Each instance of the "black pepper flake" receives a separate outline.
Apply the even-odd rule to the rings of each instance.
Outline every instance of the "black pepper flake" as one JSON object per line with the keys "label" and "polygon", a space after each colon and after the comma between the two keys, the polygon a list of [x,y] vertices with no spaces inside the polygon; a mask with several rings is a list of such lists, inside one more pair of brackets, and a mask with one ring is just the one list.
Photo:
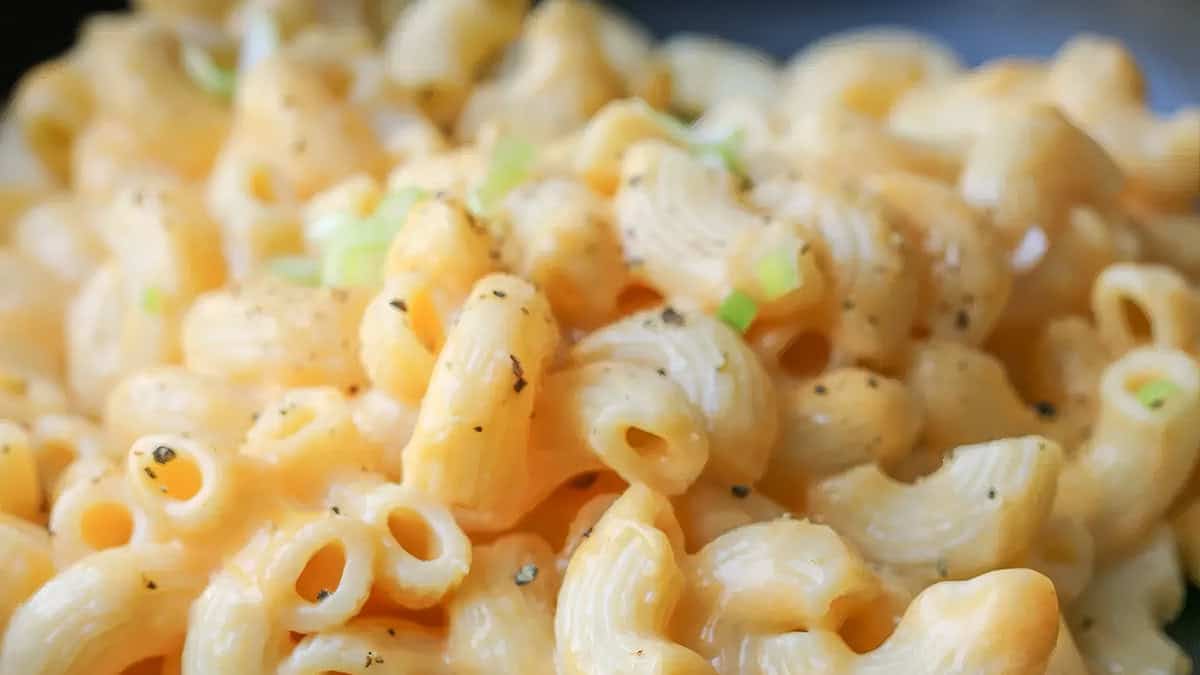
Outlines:
{"label": "black pepper flake", "polygon": [[318,591],[316,595],[316,601],[320,602],[324,600],[332,594],[329,590],[323,588]]}
{"label": "black pepper flake", "polygon": [[523,314],[528,316],[530,313],[527,307],[523,306],[519,309]]}
{"label": "black pepper flake", "polygon": [[642,648],[638,648],[632,653],[636,656],[643,656],[644,654],[644,649]]}
{"label": "black pepper flake", "polygon": [[685,322],[683,315],[678,312],[672,307],[668,306],[661,312],[661,318],[665,324],[680,326],[684,326]]}
{"label": "black pepper flake", "polygon": [[1086,616],[1082,618],[1080,626],[1081,630],[1089,630],[1093,627],[1095,622],[1093,618]]}
{"label": "black pepper flake", "polygon": [[666,370],[663,368],[657,368],[656,371],[660,376],[666,376]]}
{"label": "black pepper flake", "polygon": [[153,470],[148,466],[144,467],[143,466],[143,470],[148,477],[156,480],[157,476]]}
{"label": "black pepper flake", "polygon": [[828,389],[824,384],[819,384],[814,387],[814,393],[818,395],[825,395],[828,393]]}
{"label": "black pepper flake", "polygon": [[507,293],[501,290],[493,290],[492,292],[496,297],[501,298],[505,298],[507,297]]}
{"label": "black pepper flake", "polygon": [[512,366],[512,371],[515,376],[519,378],[523,377],[523,368],[521,364],[515,355],[509,354]]}
{"label": "black pepper flake", "polygon": [[580,489],[586,489],[592,486],[598,479],[598,474],[595,472],[589,472],[580,475],[572,479],[570,483],[573,488]]}
{"label": "black pepper flake", "polygon": [[593,527],[589,527],[584,530],[582,534],[582,538],[588,538],[592,535]]}
{"label": "black pepper flake", "polygon": [[1040,401],[1034,404],[1034,408],[1039,417],[1043,419],[1051,419],[1055,417],[1057,413],[1056,407],[1052,403],[1045,401]]}
{"label": "black pepper flake", "polygon": [[341,511],[339,507],[335,505],[331,507],[331,511],[336,515],[341,515]]}
{"label": "black pepper flake", "polygon": [[388,304],[392,307],[402,312],[407,312],[408,309],[405,301],[401,299],[396,298],[391,300]]}
{"label": "black pepper flake", "polygon": [[997,490],[993,487],[989,487],[987,494],[988,499],[991,500],[995,499],[997,495]]}
{"label": "black pepper flake", "polygon": [[850,311],[855,309],[856,305],[852,300],[847,299],[842,302],[842,309],[845,311]]}
{"label": "black pepper flake", "polygon": [[745,498],[751,493],[751,487],[744,485],[736,484],[731,486],[730,490],[732,495],[740,499]]}
{"label": "black pepper flake", "polygon": [[393,637],[397,634],[396,633],[394,628],[389,627],[387,630],[388,635]]}
{"label": "black pepper flake", "polygon": [[955,320],[955,325],[958,330],[964,331],[968,329],[970,324],[970,318],[968,314],[965,310],[960,310],[956,313]]}
{"label": "black pepper flake", "polygon": [[800,250],[800,255],[807,254],[810,250],[811,246],[807,243],[803,244]]}
{"label": "black pepper flake", "polygon": [[527,563],[518,570],[514,576],[514,580],[517,586],[523,586],[527,585],[535,580],[538,574],[538,567],[532,563]]}
{"label": "black pepper flake", "polygon": [[159,464],[166,464],[177,457],[177,454],[171,447],[159,445],[154,449],[152,455],[155,462]]}
{"label": "black pepper flake", "polygon": [[359,385],[351,385],[347,387],[347,394],[350,396],[355,396],[359,393],[360,389]]}
{"label": "black pepper flake", "polygon": [[878,388],[878,380],[874,377],[868,377],[867,383],[870,388]]}
{"label": "black pepper flake", "polygon": [[939,558],[936,563],[936,567],[937,573],[941,578],[947,578],[949,575],[948,564],[945,559]]}
{"label": "black pepper flake", "polygon": [[528,383],[524,378],[518,377],[513,386],[514,392],[519,393],[526,387]]}
{"label": "black pepper flake", "polygon": [[145,585],[147,589],[152,590],[156,590],[158,586],[154,581],[149,579],[145,579]]}
{"label": "black pepper flake", "polygon": [[1149,408],[1154,409],[1158,409],[1162,407],[1165,402],[1165,398],[1154,398],[1147,404]]}
{"label": "black pepper flake", "polygon": [[634,187],[639,186],[643,179],[643,175],[635,175],[630,178],[628,182],[628,186]]}
{"label": "black pepper flake", "polygon": [[5,444],[2,446],[0,446],[0,454],[9,454],[10,450],[10,446],[9,444]]}
{"label": "black pepper flake", "polygon": [[376,654],[372,651],[368,651],[366,655],[366,660],[364,665],[364,669],[369,668],[374,664],[380,664],[384,663],[384,659],[380,656]]}
{"label": "black pepper flake", "polygon": [[473,427],[473,430],[478,433],[483,431],[483,427],[481,425],[477,425]]}

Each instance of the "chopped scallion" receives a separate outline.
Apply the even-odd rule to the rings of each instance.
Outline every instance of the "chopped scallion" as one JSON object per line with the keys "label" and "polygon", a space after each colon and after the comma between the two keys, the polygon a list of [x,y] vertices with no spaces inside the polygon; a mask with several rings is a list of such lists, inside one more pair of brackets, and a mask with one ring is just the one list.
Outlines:
{"label": "chopped scallion", "polygon": [[144,312],[155,315],[161,314],[163,309],[163,298],[161,290],[158,287],[150,286],[143,289],[141,300],[141,307]]}
{"label": "chopped scallion", "polygon": [[536,157],[536,151],[533,145],[520,139],[506,137],[498,140],[492,152],[488,172],[482,184],[473,189],[468,197],[468,207],[474,215],[486,215],[493,211],[503,199],[506,194],[526,180],[532,171]]}
{"label": "chopped scallion", "polygon": [[321,240],[322,256],[320,271],[321,283],[330,286],[367,286],[378,285],[382,277],[382,269],[391,241],[402,228],[409,212],[416,203],[427,196],[426,191],[416,188],[406,188],[384,197],[370,217],[359,219],[347,218]]}
{"label": "chopped scallion", "polygon": [[741,291],[735,290],[725,297],[718,309],[718,317],[740,333],[745,333],[753,321],[758,311],[755,301],[748,295]]}
{"label": "chopped scallion", "polygon": [[745,177],[746,173],[740,159],[745,137],[744,130],[740,129],[731,133],[724,138],[716,141],[703,141],[693,140],[690,145],[691,152],[698,157],[718,164],[736,176]]}
{"label": "chopped scallion", "polygon": [[795,256],[784,249],[780,249],[771,253],[759,260],[755,268],[755,272],[759,283],[767,299],[773,301],[800,287],[800,275]]}
{"label": "chopped scallion", "polygon": [[1138,401],[1147,408],[1156,409],[1161,407],[1170,397],[1179,393],[1180,387],[1168,379],[1156,379],[1146,383],[1139,388],[1135,395]]}
{"label": "chopped scallion", "polygon": [[195,45],[185,45],[182,52],[183,64],[186,72],[193,81],[208,93],[225,98],[232,97],[236,84],[236,77],[234,72],[230,69],[218,66],[209,52]]}
{"label": "chopped scallion", "polygon": [[316,259],[300,256],[283,256],[271,260],[268,264],[268,268],[272,273],[298,285],[311,286],[317,286],[320,282],[320,264]]}

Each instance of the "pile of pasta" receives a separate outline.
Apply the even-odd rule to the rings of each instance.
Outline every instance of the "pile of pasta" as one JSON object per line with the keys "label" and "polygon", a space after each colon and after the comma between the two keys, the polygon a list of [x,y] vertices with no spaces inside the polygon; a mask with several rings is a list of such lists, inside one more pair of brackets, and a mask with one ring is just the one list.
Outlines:
{"label": "pile of pasta", "polygon": [[1189,673],[1191,662],[1161,629],[1182,607],[1186,577],[1200,578],[1200,109],[1159,116],[1147,109],[1140,70],[1118,42],[1079,36],[1048,61],[999,60],[969,70],[933,39],[898,30],[869,30],[823,39],[782,65],[749,48],[691,35],[656,43],[629,19],[593,3],[525,0],[144,0],[135,12],[91,18],[71,51],[24,76],[0,126],[0,674],[19,675],[814,673],[990,674]]}

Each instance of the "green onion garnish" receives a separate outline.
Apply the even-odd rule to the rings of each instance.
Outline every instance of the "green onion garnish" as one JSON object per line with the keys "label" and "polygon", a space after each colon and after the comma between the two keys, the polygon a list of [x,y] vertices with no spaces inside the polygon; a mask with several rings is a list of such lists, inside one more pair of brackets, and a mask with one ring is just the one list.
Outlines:
{"label": "green onion garnish", "polygon": [[471,191],[468,197],[468,207],[474,215],[480,216],[489,214],[497,206],[507,193],[527,179],[535,163],[536,151],[532,144],[518,139],[506,137],[498,140],[493,150],[487,175],[482,184]]}
{"label": "green onion garnish", "polygon": [[284,256],[272,259],[268,263],[268,268],[274,274],[298,285],[309,286],[319,286],[321,274],[320,265],[317,260],[302,256]]}
{"label": "green onion garnish", "polygon": [[716,141],[708,142],[693,140],[690,144],[690,149],[693,155],[719,164],[731,173],[744,178],[746,173],[740,159],[740,155],[745,138],[745,131],[740,129],[731,133],[723,139]]}
{"label": "green onion garnish", "polygon": [[1139,388],[1135,395],[1140,403],[1150,409],[1158,409],[1172,396],[1180,392],[1180,387],[1168,379],[1157,379],[1146,383]]}
{"label": "green onion garnish", "polygon": [[392,240],[402,228],[411,209],[417,202],[427,197],[427,192],[418,188],[406,188],[385,196],[370,217],[362,219],[350,219],[343,222],[325,236],[322,242],[322,259],[320,269],[320,281],[326,286],[377,286],[381,281],[383,263]]}
{"label": "green onion garnish", "polygon": [[758,311],[755,301],[748,295],[735,289],[725,297],[718,309],[718,317],[740,333],[745,333],[753,321]]}
{"label": "green onion garnish", "polygon": [[163,309],[163,298],[161,290],[158,287],[150,286],[143,289],[141,300],[141,307],[144,312],[155,315],[161,314]]}
{"label": "green onion garnish", "polygon": [[784,249],[780,249],[771,253],[759,260],[755,267],[755,271],[758,281],[768,301],[773,301],[800,287],[800,275],[797,263],[794,256]]}
{"label": "green onion garnish", "polygon": [[193,81],[208,93],[225,98],[232,97],[236,84],[236,76],[232,69],[222,68],[216,64],[209,52],[195,45],[185,45],[182,52],[183,64],[186,72]]}

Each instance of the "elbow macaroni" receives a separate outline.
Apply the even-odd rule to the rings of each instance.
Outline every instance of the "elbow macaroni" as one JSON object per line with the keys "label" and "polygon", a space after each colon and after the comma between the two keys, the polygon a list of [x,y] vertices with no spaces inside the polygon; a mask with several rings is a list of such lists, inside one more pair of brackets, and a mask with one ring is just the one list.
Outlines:
{"label": "elbow macaroni", "polygon": [[1151,113],[1136,62],[1117,42],[1083,35],[1046,62],[1007,60],[967,69],[937,41],[898,29],[858,31],[817,41],[782,67],[758,51],[687,34],[660,43],[626,16],[589,2],[506,0],[141,0],[132,13],[89,20],[75,49],[25,75],[0,126],[0,672],[4,675],[647,675],[1066,675],[1188,672],[1191,664],[1163,629],[1183,604],[1183,576],[1200,577],[1200,292],[1200,237],[1192,202],[1200,191],[1197,112]]}

